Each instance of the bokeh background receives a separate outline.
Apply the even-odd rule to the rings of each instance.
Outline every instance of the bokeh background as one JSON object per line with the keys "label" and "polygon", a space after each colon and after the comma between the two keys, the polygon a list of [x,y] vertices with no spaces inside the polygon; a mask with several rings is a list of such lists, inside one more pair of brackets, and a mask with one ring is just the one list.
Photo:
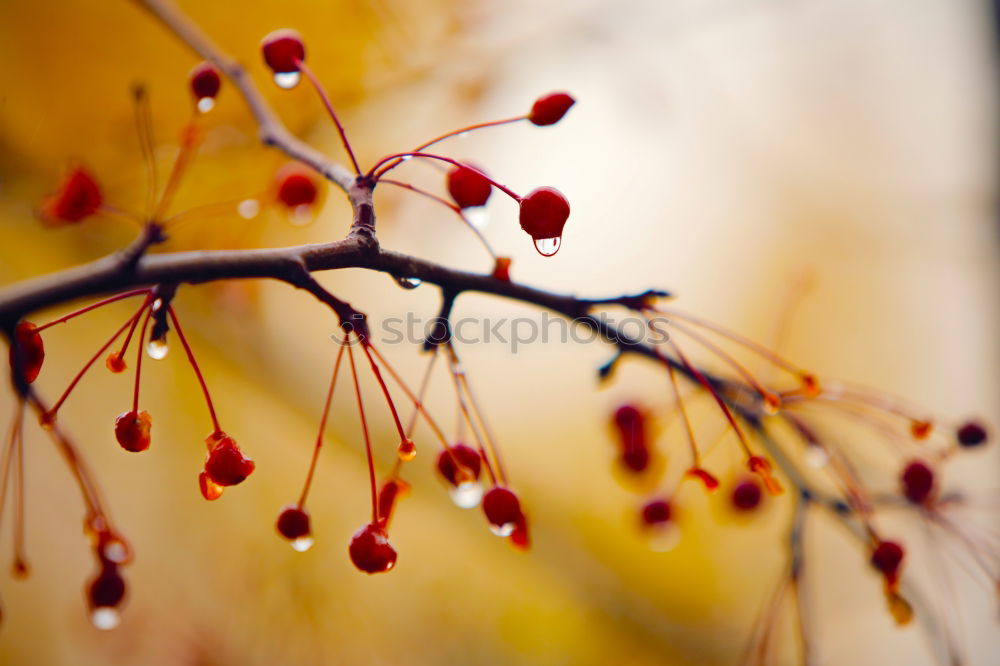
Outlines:
{"label": "bokeh background", "polygon": [[[486,234],[513,263],[513,279],[557,290],[601,296],[661,285],[680,295],[679,305],[765,342],[779,341],[784,354],[819,372],[902,394],[949,420],[975,415],[1000,424],[1000,269],[996,207],[996,38],[991,4],[969,0],[639,0],[632,2],[390,0],[260,3],[180,3],[223,48],[244,62],[292,129],[334,157],[342,156],[334,131],[306,86],[284,93],[268,81],[255,48],[264,33],[286,26],[303,32],[311,64],[330,88],[363,164],[462,124],[523,113],[539,93],[572,90],[579,104],[553,129],[513,126],[454,141],[449,153],[474,160],[517,191],[551,183],[574,205],[563,248],[553,260],[540,258],[517,226],[510,202],[493,201]],[[624,399],[661,409],[668,404],[663,375],[633,360],[605,387],[594,376],[611,351],[601,344],[474,345],[460,350],[534,525],[535,549],[523,556],[490,535],[480,514],[454,508],[431,468],[432,439],[406,473],[415,490],[399,507],[392,532],[400,563],[388,576],[361,576],[346,558],[346,540],[367,519],[367,473],[350,395],[340,391],[311,501],[317,545],[298,555],[273,533],[276,511],[298,495],[335,349],[331,314],[306,296],[274,283],[229,283],[182,289],[176,303],[208,376],[224,426],[258,462],[254,478],[215,503],[203,502],[195,486],[209,420],[181,353],[147,366],[142,403],[154,417],[154,447],[141,457],[124,454],[112,440],[112,423],[129,402],[130,379],[100,371],[88,376],[60,416],[96,471],[116,520],[135,546],[127,611],[120,630],[98,633],[87,622],[82,589],[94,563],[79,530],[83,510],[69,474],[42,432],[28,430],[28,581],[1,580],[0,663],[17,664],[736,664],[754,618],[782,567],[787,506],[775,501],[752,520],[734,521],[723,499],[685,489],[677,499],[683,536],[671,553],[652,553],[634,525],[638,494],[615,475],[607,415]],[[95,258],[127,242],[134,230],[121,222],[94,220],[70,229],[44,229],[32,212],[68,164],[84,162],[97,173],[113,202],[137,209],[146,194],[128,89],[138,81],[149,88],[161,167],[168,165],[191,109],[185,75],[198,59],[133,3],[77,0],[1,0],[0,22],[0,281],[7,283]],[[864,554],[832,524],[817,518],[809,534],[807,565],[815,645],[822,664],[936,663],[918,627],[894,628]],[[230,86],[224,88],[176,207],[267,195],[282,156],[258,146],[248,114]],[[234,214],[205,217],[180,228],[165,249],[277,246],[337,239],[349,225],[347,204],[332,190],[313,224],[297,227],[273,207],[249,222]],[[489,270],[489,259],[448,213],[417,197],[379,191],[379,232],[383,245],[463,268]],[[933,603],[956,607],[968,664],[992,664],[1000,650],[992,590],[937,568],[930,577]],[[53,396],[129,310],[111,307],[46,334],[49,357],[38,386]],[[405,292],[385,276],[345,270],[322,281],[375,318],[435,313],[438,293],[427,286]],[[946,482],[970,490],[988,509],[981,527],[997,531],[997,456],[985,451],[949,467]],[[480,296],[462,296],[457,316],[541,317],[531,309]],[[383,348],[412,383],[426,362],[414,344]],[[369,392],[383,471],[392,458],[392,424]],[[784,622],[773,662],[794,663],[792,635]],[[439,171],[407,164],[409,179],[439,188]],[[433,399],[444,423],[454,418],[441,375]],[[14,404],[6,388],[0,398],[4,420]],[[9,515],[0,548],[10,548]]]}

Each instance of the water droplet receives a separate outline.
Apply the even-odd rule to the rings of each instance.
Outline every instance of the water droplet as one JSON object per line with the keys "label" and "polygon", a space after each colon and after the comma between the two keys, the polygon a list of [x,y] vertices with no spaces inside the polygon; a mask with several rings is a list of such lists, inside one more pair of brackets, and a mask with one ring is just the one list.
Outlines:
{"label": "water droplet", "polygon": [[146,348],[147,353],[150,358],[156,360],[162,360],[167,356],[169,349],[167,342],[163,340],[154,339],[149,341]]}
{"label": "water droplet", "polygon": [[197,108],[200,113],[207,113],[213,109],[215,105],[215,99],[211,97],[203,97],[197,100]]}
{"label": "water droplet", "polygon": [[490,220],[489,209],[485,206],[476,206],[463,209],[463,213],[466,219],[472,226],[481,231],[486,228]]}
{"label": "water droplet", "polygon": [[112,562],[121,564],[127,561],[129,553],[127,546],[120,540],[116,539],[112,539],[105,544],[103,548],[103,554],[106,559]]}
{"label": "water droplet", "polygon": [[155,313],[159,311],[163,307],[163,303],[162,299],[158,298],[154,300],[151,306],[151,311]]}
{"label": "water droplet", "polygon": [[549,257],[555,255],[561,247],[561,237],[555,237],[553,238],[539,238],[534,240],[534,244],[537,251],[543,256]]}
{"label": "water droplet", "polygon": [[820,446],[814,445],[808,446],[804,455],[805,461],[810,467],[819,468],[825,467],[829,462],[829,455],[825,449]]}
{"label": "water droplet", "polygon": [[417,450],[413,441],[409,439],[404,439],[399,445],[397,449],[397,454],[400,460],[404,462],[407,462],[411,460],[416,456]]}
{"label": "water droplet", "polygon": [[516,525],[513,521],[502,525],[498,525],[490,524],[490,529],[493,534],[499,537],[505,538],[509,536],[514,532]]}
{"label": "water droplet", "polygon": [[298,85],[301,79],[301,73],[297,71],[292,72],[276,72],[273,77],[275,82],[280,88],[287,89],[291,89]]}
{"label": "water droplet", "polygon": [[410,155],[405,155],[400,158],[402,162],[403,161],[409,161],[414,156]]}
{"label": "water droplet", "polygon": [[293,549],[298,552],[305,552],[311,548],[314,543],[314,539],[310,536],[302,536],[291,541],[290,544]]}
{"label": "water droplet", "polygon": [[480,503],[484,492],[483,485],[476,481],[468,481],[459,483],[449,490],[449,495],[453,503],[458,507],[464,509],[469,509],[477,507]]}
{"label": "water droplet", "polygon": [[288,219],[290,223],[296,226],[304,226],[310,224],[314,219],[312,206],[308,204],[301,204],[291,209],[288,213]]}
{"label": "water droplet", "polygon": [[255,199],[245,199],[238,204],[237,209],[238,214],[245,219],[253,219],[259,214],[260,208],[259,202]]}
{"label": "water droplet", "polygon": [[666,552],[671,550],[677,546],[681,537],[680,529],[674,523],[667,523],[651,530],[649,537],[649,546],[652,551],[657,552]]}
{"label": "water droplet", "polygon": [[401,288],[409,290],[414,289],[418,287],[422,284],[422,280],[418,278],[408,277],[397,277],[396,280],[397,283]]}
{"label": "water droplet", "polygon": [[464,139],[468,137],[469,136],[469,132],[467,131],[463,131],[456,135],[458,139]]}
{"label": "water droplet", "polygon": [[102,630],[110,630],[115,628],[120,624],[121,618],[120,612],[116,608],[110,607],[98,607],[92,610],[90,618],[91,622],[95,628]]}

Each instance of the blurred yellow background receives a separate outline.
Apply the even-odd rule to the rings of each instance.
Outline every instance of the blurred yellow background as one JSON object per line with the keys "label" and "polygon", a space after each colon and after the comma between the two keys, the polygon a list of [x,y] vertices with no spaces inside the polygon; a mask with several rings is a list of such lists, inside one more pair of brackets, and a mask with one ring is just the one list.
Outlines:
{"label": "blurred yellow background", "polygon": [[[268,82],[256,45],[273,28],[296,27],[306,39],[309,62],[329,88],[363,165],[463,124],[524,113],[541,92],[571,90],[579,104],[554,128],[513,125],[447,144],[448,155],[472,159],[518,192],[546,183],[562,189],[574,206],[561,251],[553,260],[537,256],[507,201],[492,201],[487,236],[513,263],[514,280],[595,297],[660,286],[679,294],[680,306],[768,342],[798,283],[811,285],[789,317],[782,353],[815,371],[901,394],[948,419],[980,416],[1000,424],[1000,268],[996,206],[996,42],[988,3],[945,0],[641,0],[633,3],[506,0],[237,3],[179,3],[218,44],[245,64],[291,129],[338,160],[343,156],[332,127],[306,85],[285,93]],[[317,543],[307,554],[294,554],[272,529],[278,508],[298,497],[335,349],[333,316],[311,298],[276,283],[231,283],[181,288],[175,305],[198,351],[224,426],[259,465],[251,480],[210,505],[196,491],[208,418],[180,349],[146,368],[141,403],[154,416],[153,448],[141,457],[124,454],[111,439],[113,419],[130,404],[130,376],[93,371],[59,417],[95,468],[114,517],[136,549],[123,625],[110,634],[89,627],[82,590],[94,564],[79,530],[83,511],[71,477],[42,432],[28,429],[28,581],[1,578],[0,664],[736,664],[756,613],[783,564],[787,501],[737,525],[718,509],[726,500],[685,489],[679,499],[683,538],[671,553],[650,552],[633,523],[638,496],[617,482],[607,421],[611,410],[626,398],[661,408],[669,402],[661,372],[629,360],[608,386],[598,387],[594,371],[611,353],[601,344],[477,345],[460,349],[533,524],[534,550],[519,555],[489,533],[480,514],[454,508],[432,470],[433,439],[420,430],[422,451],[406,472],[415,490],[399,507],[391,532],[400,563],[389,575],[364,577],[347,560],[346,541],[367,518],[367,473],[350,395],[341,384],[310,504]],[[127,242],[135,229],[103,219],[56,231],[42,227],[32,212],[69,163],[88,163],[117,205],[139,207],[146,193],[128,89],[140,81],[150,90],[161,172],[168,166],[191,107],[185,78],[198,59],[133,3],[5,0],[0,6],[0,284],[100,257]],[[827,520],[816,520],[806,554],[816,650],[826,664],[934,663],[917,628],[894,629],[864,555]],[[244,104],[225,82],[202,148],[177,200],[177,209],[265,193],[283,157],[258,145]],[[384,246],[470,270],[491,268],[474,238],[431,201],[379,190],[379,236]],[[278,246],[331,240],[346,233],[349,208],[334,190],[314,224],[297,228],[271,208],[250,222],[233,215],[198,221],[180,229],[165,249]],[[45,334],[48,357],[38,386],[52,397],[130,310],[118,304]],[[374,318],[435,314],[438,294],[428,286],[405,292],[385,276],[345,271],[320,280]],[[954,584],[970,664],[988,664],[998,652],[995,600],[957,575]],[[946,481],[995,492],[998,464],[994,450],[955,464]],[[476,294],[458,300],[457,317],[540,316],[530,309]],[[369,391],[381,471],[392,459],[392,423]],[[425,361],[414,344],[382,349],[414,384]],[[443,424],[454,419],[442,375],[433,395]],[[407,164],[407,177],[437,189],[440,172]],[[782,627],[776,661],[793,664],[791,633]],[[10,544],[8,515],[0,549]]]}

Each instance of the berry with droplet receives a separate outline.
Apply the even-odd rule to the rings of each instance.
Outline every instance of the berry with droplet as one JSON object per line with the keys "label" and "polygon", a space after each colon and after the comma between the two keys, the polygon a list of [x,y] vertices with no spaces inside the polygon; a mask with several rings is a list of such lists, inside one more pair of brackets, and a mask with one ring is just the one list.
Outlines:
{"label": "berry with droplet", "polygon": [[489,180],[480,172],[466,166],[456,166],[447,174],[447,188],[452,198],[461,209],[485,205],[492,192],[492,186]]}
{"label": "berry with droplet", "polygon": [[642,507],[641,514],[641,520],[644,527],[655,527],[663,525],[671,521],[672,513],[672,508],[670,503],[665,499],[656,499],[648,502]]}
{"label": "berry with droplet", "polygon": [[204,471],[210,481],[219,486],[232,486],[241,483],[254,471],[255,465],[253,461],[245,456],[233,439],[224,433],[218,432],[209,436],[206,440],[212,447],[205,464]]}
{"label": "berry with droplet", "polygon": [[310,515],[304,510],[295,505],[285,506],[277,519],[276,528],[280,535],[292,542],[303,537],[307,537],[311,534],[310,523]]}
{"label": "berry with droplet", "polygon": [[870,563],[885,577],[887,584],[894,585],[898,578],[899,572],[904,556],[904,550],[898,543],[890,541],[880,541],[872,552]]}
{"label": "berry with droplet", "polygon": [[318,187],[312,174],[295,164],[288,164],[281,168],[276,175],[277,189],[276,199],[288,208],[294,208],[311,205],[316,201],[318,194]]}
{"label": "berry with droplet", "polygon": [[115,438],[124,450],[131,452],[142,452],[149,448],[151,441],[150,431],[151,427],[151,418],[148,412],[144,411],[137,412],[133,410],[123,413],[117,417],[115,424]]}
{"label": "berry with droplet", "polygon": [[988,436],[985,427],[979,423],[974,421],[969,421],[960,426],[957,430],[956,437],[959,444],[964,447],[976,447],[986,442]]}
{"label": "berry with droplet", "polygon": [[44,344],[36,325],[28,321],[21,321],[16,325],[14,333],[14,341],[9,352],[9,362],[12,369],[19,363],[20,371],[25,382],[30,384],[35,381],[41,369],[45,357]]}
{"label": "berry with droplet", "polygon": [[41,206],[40,211],[42,218],[47,222],[55,224],[67,223],[75,223],[97,212],[104,201],[99,187],[96,181],[84,167],[75,167],[64,177],[55,193],[48,198]]}
{"label": "berry with droplet", "polygon": [[921,461],[912,461],[904,469],[900,478],[904,496],[911,502],[915,504],[925,504],[932,496],[934,489],[934,472],[928,465]]}
{"label": "berry with droplet", "polygon": [[440,453],[437,460],[437,470],[446,481],[454,487],[463,482],[474,481],[480,477],[482,461],[480,455],[475,449],[463,444],[457,444]]}
{"label": "berry with droplet", "polygon": [[566,93],[552,93],[536,99],[528,116],[529,121],[538,126],[545,126],[554,124],[561,120],[568,110],[575,103],[575,99]]}
{"label": "berry with droplet", "polygon": [[303,41],[299,33],[289,29],[281,29],[268,34],[261,42],[261,49],[265,62],[273,72],[278,73],[298,72],[300,69],[298,63],[305,60],[305,50]]}
{"label": "berry with droplet", "polygon": [[201,106],[201,101],[206,99],[210,100],[214,100],[218,94],[221,86],[221,78],[217,69],[210,63],[206,62],[202,62],[193,69],[189,75],[190,87],[196,102]]}
{"label": "berry with droplet", "polygon": [[555,188],[544,186],[532,191],[520,201],[519,219],[521,228],[536,240],[543,239],[560,238],[565,224],[570,214],[569,204],[565,196]]}
{"label": "berry with droplet", "polygon": [[100,608],[114,608],[120,605],[126,595],[126,583],[118,571],[118,567],[115,563],[104,561],[100,572],[91,582],[88,589],[88,601],[92,610]]}
{"label": "berry with droplet", "polygon": [[370,574],[385,572],[393,568],[397,559],[397,553],[389,542],[387,533],[384,529],[374,524],[367,524],[356,532],[352,537],[349,548],[350,557],[355,566],[360,570]]}
{"label": "berry with droplet", "polygon": [[491,531],[498,536],[506,537],[511,535],[520,521],[524,518],[518,498],[512,491],[504,487],[496,486],[487,492],[482,500],[482,507],[489,522]]}
{"label": "berry with droplet", "polygon": [[734,508],[740,511],[750,511],[757,508],[760,504],[762,499],[762,492],[760,487],[753,479],[746,479],[736,484],[733,489],[731,499],[732,504]]}

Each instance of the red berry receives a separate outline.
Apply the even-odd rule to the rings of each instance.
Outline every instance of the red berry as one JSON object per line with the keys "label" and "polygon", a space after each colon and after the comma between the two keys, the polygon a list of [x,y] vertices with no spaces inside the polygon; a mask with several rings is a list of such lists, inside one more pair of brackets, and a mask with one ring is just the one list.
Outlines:
{"label": "red berry", "polygon": [[734,508],[740,511],[750,511],[758,507],[762,498],[762,492],[760,486],[754,481],[749,479],[739,482],[733,489],[731,500]]}
{"label": "red berry", "polygon": [[528,118],[532,123],[538,126],[545,126],[554,124],[558,122],[575,102],[575,99],[564,93],[553,93],[539,98],[534,103]]}
{"label": "red berry", "polygon": [[492,192],[492,185],[489,180],[476,170],[465,166],[458,166],[449,171],[447,178],[447,185],[449,193],[453,199],[460,208],[465,208],[485,205]]}
{"label": "red berry", "polygon": [[206,62],[202,62],[193,69],[189,76],[191,90],[196,101],[207,98],[214,99],[217,95],[221,86],[221,79],[218,70],[210,63]]}
{"label": "red berry", "polygon": [[88,601],[91,609],[117,607],[124,599],[126,592],[126,585],[124,580],[118,572],[118,566],[112,562],[104,562],[98,575],[91,583],[88,590]]}
{"label": "red berry", "polygon": [[288,208],[295,208],[299,206],[313,204],[316,200],[318,193],[318,188],[312,175],[308,172],[294,164],[289,164],[278,171],[276,178],[277,182],[277,199]]}
{"label": "red berry", "polygon": [[872,553],[871,563],[877,570],[881,572],[890,583],[894,583],[897,579],[899,570],[904,557],[904,549],[898,544],[891,541],[880,541]]}
{"label": "red berry", "polygon": [[974,421],[969,421],[958,428],[956,435],[958,443],[964,447],[975,447],[984,443],[987,439],[987,433],[985,428],[981,424]]}
{"label": "red berry", "polygon": [[199,485],[200,491],[205,500],[211,501],[215,500],[222,496],[224,491],[224,487],[212,481],[208,475],[204,472],[199,473]]}
{"label": "red berry", "polygon": [[210,481],[219,486],[232,486],[241,483],[254,471],[255,465],[253,461],[245,456],[231,437],[220,432],[209,436],[206,441],[213,445],[206,461],[204,471]]}
{"label": "red berry", "polygon": [[[457,444],[440,453],[437,460],[437,470],[452,486],[456,486],[461,482],[475,481],[479,478],[481,471],[481,458],[479,453],[474,449],[463,444]],[[465,470],[463,475],[469,477],[459,480],[459,469]]]}
{"label": "red berry", "polygon": [[645,414],[635,405],[623,405],[616,410],[613,421],[618,433],[621,450],[621,461],[624,466],[634,472],[642,472],[648,468],[650,460],[650,453],[647,441]]}
{"label": "red berry", "polygon": [[934,488],[934,473],[929,466],[920,461],[913,461],[906,466],[900,477],[904,496],[911,502],[915,504],[924,504],[932,495]]}
{"label": "red berry", "polygon": [[151,425],[151,418],[147,411],[128,411],[117,417],[115,425],[115,436],[122,448],[131,452],[142,452],[149,448],[151,441],[150,433]]}
{"label": "red berry", "polygon": [[510,536],[514,531],[518,523],[524,519],[517,496],[509,489],[497,486],[488,491],[482,499],[482,506],[492,531],[499,536]]}
{"label": "red berry", "polygon": [[355,566],[360,570],[371,574],[385,572],[393,568],[397,559],[397,553],[390,544],[385,530],[374,524],[368,524],[361,528],[353,535],[349,548],[350,557]]}
{"label": "red berry", "polygon": [[661,499],[651,501],[642,506],[641,517],[643,525],[647,527],[656,527],[668,523],[671,519],[672,512],[670,503],[667,500]]}
{"label": "red berry", "polygon": [[531,192],[521,200],[519,218],[521,228],[536,240],[540,239],[559,238],[570,213],[570,208],[568,202],[563,194],[554,188],[548,187],[540,187]]}
{"label": "red berry", "polygon": [[106,360],[106,366],[108,370],[116,374],[119,374],[123,372],[127,369],[127,365],[123,357],[117,351],[111,353]]}
{"label": "red berry", "polygon": [[305,51],[303,42],[298,32],[288,29],[280,29],[269,34],[261,41],[261,47],[264,59],[269,68],[276,73],[299,72],[299,67],[296,61],[305,61]]}
{"label": "red berry", "polygon": [[65,176],[54,194],[43,203],[40,211],[44,220],[51,223],[75,223],[97,212],[103,201],[101,192],[96,182],[87,170],[82,167],[76,167]]}
{"label": "red berry", "polygon": [[290,541],[294,541],[303,537],[307,537],[311,534],[310,523],[310,516],[306,511],[293,504],[284,508],[277,519],[276,527],[279,534]]}
{"label": "red berry", "polygon": [[621,455],[621,463],[628,469],[636,473],[640,473],[646,470],[649,466],[651,456],[649,450],[644,447],[635,446],[624,449]]}
{"label": "red berry", "polygon": [[35,381],[41,369],[45,355],[43,341],[36,325],[27,321],[21,321],[15,326],[14,339],[9,351],[9,360],[12,370],[19,361],[22,376],[25,382],[30,384]]}

